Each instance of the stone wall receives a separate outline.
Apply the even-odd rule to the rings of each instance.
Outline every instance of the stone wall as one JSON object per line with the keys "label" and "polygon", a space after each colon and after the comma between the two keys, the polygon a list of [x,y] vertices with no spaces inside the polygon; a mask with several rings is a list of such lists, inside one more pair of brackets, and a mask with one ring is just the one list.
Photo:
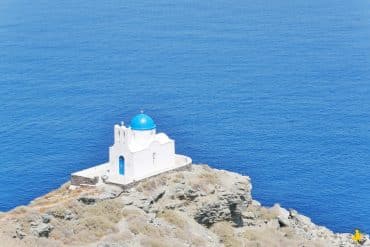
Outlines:
{"label": "stone wall", "polygon": [[71,175],[71,185],[79,186],[82,185],[94,185],[98,183],[99,181],[99,177],[90,178],[86,177],[84,177],[76,175]]}

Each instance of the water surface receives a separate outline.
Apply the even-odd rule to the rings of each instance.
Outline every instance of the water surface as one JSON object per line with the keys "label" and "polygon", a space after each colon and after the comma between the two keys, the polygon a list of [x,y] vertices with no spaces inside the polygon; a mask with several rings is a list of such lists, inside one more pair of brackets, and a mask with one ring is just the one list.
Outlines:
{"label": "water surface", "polygon": [[176,140],[178,152],[189,155],[196,162],[249,175],[254,183],[253,196],[267,206],[279,201],[285,207],[294,208],[312,218],[315,223],[323,224],[336,231],[352,231],[355,226],[370,233],[370,179],[370,26],[370,2],[364,0],[346,1],[194,1],[75,1],[42,1],[2,0],[0,6],[0,210],[8,210],[56,188],[68,180],[70,173],[106,161],[113,138],[113,123],[127,121],[142,108],[157,121],[158,131],[164,131]]}

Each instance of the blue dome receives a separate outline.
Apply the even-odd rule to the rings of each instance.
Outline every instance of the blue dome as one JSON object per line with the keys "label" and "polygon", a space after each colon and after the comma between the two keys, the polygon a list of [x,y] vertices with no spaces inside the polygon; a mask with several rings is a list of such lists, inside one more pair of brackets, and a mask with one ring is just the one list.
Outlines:
{"label": "blue dome", "polygon": [[145,114],[142,113],[137,115],[131,120],[130,125],[131,129],[136,130],[151,130],[156,128],[156,125],[151,117]]}

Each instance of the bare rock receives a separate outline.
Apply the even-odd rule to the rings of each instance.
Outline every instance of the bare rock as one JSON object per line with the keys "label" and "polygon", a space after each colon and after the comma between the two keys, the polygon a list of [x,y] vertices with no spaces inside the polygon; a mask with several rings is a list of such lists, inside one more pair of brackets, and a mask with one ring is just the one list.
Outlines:
{"label": "bare rock", "polygon": [[38,225],[31,226],[30,232],[34,235],[38,237],[43,237],[48,238],[51,231],[52,231],[53,227],[53,226],[49,224],[42,223]]}
{"label": "bare rock", "polygon": [[121,195],[123,191],[123,189],[117,186],[112,185],[109,185],[105,186],[103,191],[102,193],[98,195],[96,199],[100,201],[104,200],[113,199]]}
{"label": "bare rock", "polygon": [[[215,169],[205,166],[194,165],[191,171],[178,171],[153,177],[140,186],[135,186],[125,189],[110,185],[103,185],[95,189],[80,187],[73,190],[59,189],[44,198],[39,199],[28,207],[22,207],[1,217],[0,232],[10,241],[10,245],[0,241],[0,246],[87,246],[112,247],[135,246],[177,246],[181,247],[198,246],[275,246],[315,246],[319,247],[340,246],[355,246],[350,234],[336,234],[324,227],[317,226],[308,218],[291,209],[288,211],[277,204],[270,208],[263,207],[251,197],[251,183],[248,177],[234,173]],[[365,241],[362,246],[370,246],[368,235],[364,235]]]}
{"label": "bare rock", "polygon": [[52,217],[52,216],[48,214],[44,214],[40,217],[42,217],[42,222],[45,223],[49,223]]}
{"label": "bare rock", "polygon": [[281,227],[286,227],[290,226],[290,224],[289,219],[282,216],[278,216],[278,218],[277,216],[278,222],[280,226]]}
{"label": "bare rock", "polygon": [[242,218],[247,219],[252,219],[250,220],[256,219],[256,214],[254,212],[250,211],[246,211],[242,213]]}
{"label": "bare rock", "polygon": [[153,202],[156,202],[162,198],[166,192],[166,190],[164,189],[160,189],[162,190],[158,190],[154,192],[152,196],[153,200]]}
{"label": "bare rock", "polygon": [[289,213],[289,211],[284,208],[283,208],[278,204],[276,204],[271,208],[270,209],[273,213],[277,215],[277,219],[280,225],[280,227],[286,227],[290,226]]}
{"label": "bare rock", "polygon": [[17,238],[22,239],[26,236],[28,235],[24,232],[24,229],[20,226],[18,225],[16,228],[15,234],[14,237]]}
{"label": "bare rock", "polygon": [[51,219],[51,216],[53,216],[56,218],[65,220],[69,220],[76,219],[78,218],[76,214],[70,210],[68,209],[61,208],[57,208],[48,212],[48,214],[42,216],[42,222],[45,223],[49,223]]}
{"label": "bare rock", "polygon": [[77,218],[76,214],[72,212],[73,211],[67,209],[66,211],[65,209],[64,215],[64,219],[67,220],[72,220]]}
{"label": "bare rock", "polygon": [[241,203],[240,199],[238,195],[232,194],[224,194],[220,196],[218,201],[207,204],[198,210],[194,217],[197,222],[204,225],[208,227],[217,222],[222,221],[230,221],[234,222],[236,226],[242,226],[243,224],[242,215],[241,211],[239,207]]}
{"label": "bare rock", "polygon": [[289,215],[291,218],[295,218],[298,214],[298,212],[297,211],[293,209],[289,209]]}
{"label": "bare rock", "polygon": [[123,196],[122,199],[123,204],[126,205],[131,205],[135,202],[134,201],[131,197],[127,196]]}
{"label": "bare rock", "polygon": [[188,200],[193,200],[200,195],[199,190],[194,189],[191,187],[186,187],[185,192],[184,191],[185,198],[190,199]]}
{"label": "bare rock", "polygon": [[96,203],[98,199],[96,197],[82,196],[81,197],[77,199],[80,203],[81,202],[86,205],[92,205]]}

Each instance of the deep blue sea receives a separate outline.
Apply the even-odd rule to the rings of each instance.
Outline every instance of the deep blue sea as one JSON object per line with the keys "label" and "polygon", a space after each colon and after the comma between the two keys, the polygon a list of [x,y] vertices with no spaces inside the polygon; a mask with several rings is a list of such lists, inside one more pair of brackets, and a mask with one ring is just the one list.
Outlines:
{"label": "deep blue sea", "polygon": [[267,206],[279,201],[284,207],[294,208],[312,218],[315,223],[322,224],[336,231],[352,231],[356,227],[370,233],[370,2],[366,0],[342,1],[313,0],[281,1],[187,1],[167,0],[149,1],[1,0],[0,8],[0,210],[4,211],[29,202],[66,182],[70,173],[108,160],[108,148],[113,142],[113,125],[122,121],[127,122],[142,109],[155,119],[159,131],[164,131],[176,140],[177,152],[189,155],[196,162],[249,175],[253,182],[253,196]]}

